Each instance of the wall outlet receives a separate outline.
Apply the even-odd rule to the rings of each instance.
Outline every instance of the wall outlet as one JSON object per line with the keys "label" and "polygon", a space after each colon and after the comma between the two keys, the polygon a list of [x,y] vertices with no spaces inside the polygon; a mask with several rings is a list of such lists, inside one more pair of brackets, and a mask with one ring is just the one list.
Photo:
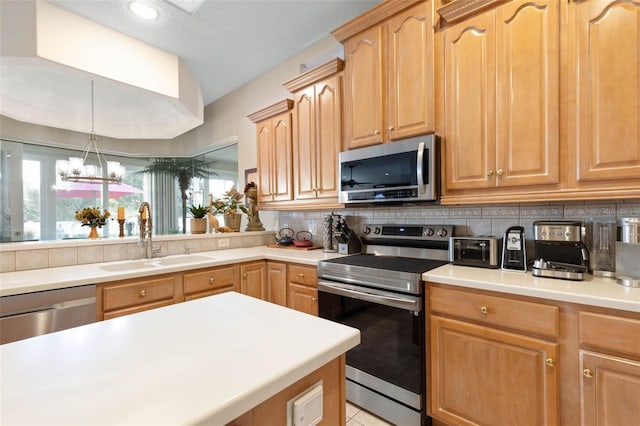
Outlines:
{"label": "wall outlet", "polygon": [[228,248],[230,243],[228,238],[218,239],[218,247],[221,248]]}

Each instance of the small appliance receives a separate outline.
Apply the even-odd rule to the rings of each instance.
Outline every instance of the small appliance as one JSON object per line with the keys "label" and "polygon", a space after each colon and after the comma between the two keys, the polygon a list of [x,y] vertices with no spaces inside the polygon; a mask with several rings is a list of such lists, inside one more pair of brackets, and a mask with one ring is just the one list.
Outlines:
{"label": "small appliance", "polygon": [[616,245],[616,281],[620,284],[630,287],[640,287],[640,217],[630,217],[626,218],[621,218],[618,223],[618,235]]}
{"label": "small appliance", "polygon": [[523,226],[512,226],[507,229],[503,240],[502,261],[501,268],[504,270],[509,270],[527,272],[527,262],[525,242],[525,234]]}
{"label": "small appliance", "polygon": [[437,201],[439,193],[439,157],[439,137],[434,134],[428,134],[399,141],[341,152],[339,156],[339,171],[341,179],[341,188],[339,194],[339,203],[368,203],[391,202],[398,203],[424,201]]}
{"label": "small appliance", "polygon": [[533,276],[574,280],[583,280],[584,274],[589,268],[589,253],[582,239],[583,227],[580,221],[536,221],[533,226],[534,234],[534,261],[532,271]]}
{"label": "small appliance", "polygon": [[454,264],[458,265],[479,267],[496,269],[500,267],[501,253],[503,244],[502,239],[494,236],[478,236],[476,237],[451,237],[449,247],[449,261]]}
{"label": "small appliance", "polygon": [[587,231],[586,234],[586,242],[590,252],[590,267],[593,274],[597,276],[611,277],[615,277],[616,263],[616,231],[617,223],[615,218],[592,218],[586,222]]}

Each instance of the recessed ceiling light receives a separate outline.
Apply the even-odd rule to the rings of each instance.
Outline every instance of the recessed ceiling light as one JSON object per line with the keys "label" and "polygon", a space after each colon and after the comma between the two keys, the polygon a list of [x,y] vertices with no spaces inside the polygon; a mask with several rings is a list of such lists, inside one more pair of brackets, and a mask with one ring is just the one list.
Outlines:
{"label": "recessed ceiling light", "polygon": [[139,1],[132,1],[129,5],[130,10],[138,16],[143,19],[150,20],[156,19],[158,16],[158,11],[146,3]]}

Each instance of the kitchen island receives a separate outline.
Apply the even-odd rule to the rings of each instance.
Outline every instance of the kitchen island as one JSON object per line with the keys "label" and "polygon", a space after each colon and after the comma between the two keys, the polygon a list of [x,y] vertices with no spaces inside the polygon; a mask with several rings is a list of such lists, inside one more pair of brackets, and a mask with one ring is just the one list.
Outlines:
{"label": "kitchen island", "polygon": [[[225,425],[329,363],[338,361],[339,383],[344,380],[344,353],[361,342],[358,330],[236,293],[231,292],[67,330],[0,346],[1,378],[0,423],[5,425],[24,424],[200,424]],[[344,413],[336,419],[328,419],[328,424],[344,423]],[[344,389],[338,389],[338,397],[343,411]],[[325,384],[324,395],[332,390]]]}

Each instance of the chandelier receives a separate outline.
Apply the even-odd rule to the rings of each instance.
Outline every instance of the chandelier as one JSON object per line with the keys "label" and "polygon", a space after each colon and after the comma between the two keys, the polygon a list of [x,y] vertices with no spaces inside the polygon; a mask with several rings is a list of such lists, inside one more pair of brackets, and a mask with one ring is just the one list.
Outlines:
{"label": "chandelier", "polygon": [[[94,82],[92,79],[91,84],[91,130],[89,134],[89,140],[82,157],[70,157],[69,160],[60,160],[56,162],[56,169],[62,181],[78,182],[85,183],[121,183],[124,175],[125,169],[118,161],[106,161],[103,155],[99,150],[97,144],[97,136],[94,129]],[[92,149],[97,159],[97,164],[86,164],[87,159]],[[104,173],[106,163],[106,176]]]}

